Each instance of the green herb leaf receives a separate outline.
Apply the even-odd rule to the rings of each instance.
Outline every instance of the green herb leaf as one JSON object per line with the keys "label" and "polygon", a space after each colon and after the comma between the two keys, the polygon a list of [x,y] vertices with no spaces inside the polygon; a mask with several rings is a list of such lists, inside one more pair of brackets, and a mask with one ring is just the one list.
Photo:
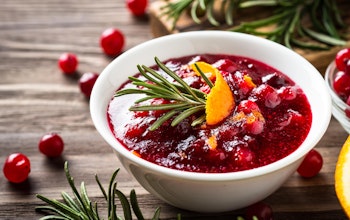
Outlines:
{"label": "green herb leaf", "polygon": [[[306,49],[319,50],[323,50],[330,45],[333,46],[344,45],[345,40],[341,38],[341,34],[339,33],[339,29],[345,26],[339,9],[336,1],[328,0],[295,1],[283,0],[248,0],[244,1],[222,0],[220,9],[225,18],[226,25],[230,26],[225,30],[241,32],[262,36],[291,48],[294,46]],[[181,14],[185,13],[187,9],[191,9],[191,17],[197,23],[201,23],[205,19],[199,19],[197,13],[199,8],[203,11],[207,19],[211,25],[216,26],[222,25],[214,15],[214,4],[215,0],[177,0],[169,1],[162,9],[162,16],[167,16],[168,20],[172,19],[174,28]],[[254,21],[243,21],[239,24],[234,24],[235,16],[238,17],[240,13],[245,13],[245,10],[258,7],[270,12],[266,17],[260,18]],[[271,30],[263,32],[259,29],[267,27]]]}

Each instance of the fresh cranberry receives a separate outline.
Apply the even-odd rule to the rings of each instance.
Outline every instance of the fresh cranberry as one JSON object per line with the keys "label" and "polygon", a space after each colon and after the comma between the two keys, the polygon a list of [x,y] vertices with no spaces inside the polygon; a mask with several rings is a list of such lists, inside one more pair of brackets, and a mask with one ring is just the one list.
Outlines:
{"label": "fresh cranberry", "polygon": [[272,87],[266,84],[262,84],[254,90],[253,89],[253,94],[255,98],[257,98],[258,101],[264,103],[265,106],[269,108],[274,108],[281,103],[281,99],[278,94],[276,90]]}
{"label": "fresh cranberry", "polygon": [[50,134],[45,134],[40,140],[38,146],[40,152],[49,157],[57,157],[61,155],[63,151],[64,147],[64,143],[62,139],[58,134],[54,133],[48,133]]}
{"label": "fresh cranberry", "polygon": [[341,71],[345,71],[347,64],[350,59],[350,48],[346,48],[341,50],[336,54],[335,61],[337,69]]}
{"label": "fresh cranberry", "polygon": [[253,151],[250,148],[246,147],[237,147],[235,154],[235,163],[239,166],[246,168],[244,169],[249,169],[254,162],[255,160],[255,155]]}
{"label": "fresh cranberry", "polygon": [[246,123],[244,127],[246,131],[252,134],[256,135],[262,133],[265,127],[265,123],[264,121],[256,120],[255,121],[248,123]]}
{"label": "fresh cranberry", "polygon": [[244,100],[242,101],[241,101],[237,107],[237,111],[239,112],[241,111],[245,113],[246,114],[248,114],[252,112],[253,110],[261,112],[260,111],[260,110],[258,106],[255,101],[249,100]]}
{"label": "fresh cranberry", "polygon": [[78,64],[78,60],[76,55],[72,53],[63,53],[59,58],[58,63],[59,67],[63,73],[68,74],[72,74],[76,71]]}
{"label": "fresh cranberry", "polygon": [[246,209],[246,215],[245,213],[246,218],[244,219],[249,220],[257,219],[260,220],[272,220],[273,218],[273,212],[271,207],[267,204],[262,202],[258,202],[250,206]]}
{"label": "fresh cranberry", "polygon": [[88,73],[84,73],[79,80],[79,84],[81,92],[88,98],[90,97],[91,93],[91,92],[96,81],[99,75],[97,73],[87,72]]}
{"label": "fresh cranberry", "polygon": [[349,74],[345,74],[345,72],[341,71],[340,71],[336,73],[336,75],[333,84],[334,91],[343,99],[344,99],[350,95],[350,76]]}
{"label": "fresh cranberry", "polygon": [[278,90],[278,92],[279,94],[282,99],[287,100],[292,100],[296,98],[297,94],[297,88],[294,86],[284,86],[282,87]]}
{"label": "fresh cranberry", "polygon": [[145,14],[148,2],[148,0],[126,0],[126,3],[127,7],[133,15],[137,16],[141,16]]}
{"label": "fresh cranberry", "polygon": [[317,175],[320,171],[323,165],[323,159],[320,153],[317,151],[313,149],[306,155],[306,156],[301,164],[297,170],[300,176],[307,178],[309,178]]}
{"label": "fresh cranberry", "polygon": [[19,153],[16,153],[9,155],[6,160],[3,167],[3,172],[5,176],[8,180],[9,181],[13,183],[20,183],[25,181],[28,177],[31,169],[30,168],[30,162],[27,156],[23,154]]}
{"label": "fresh cranberry", "polygon": [[221,59],[219,60],[212,65],[218,69],[218,70],[227,72],[232,73],[236,71],[238,69],[237,64],[234,63],[234,62],[229,59]]}
{"label": "fresh cranberry", "polygon": [[346,63],[344,72],[347,74],[350,74],[350,58]]}
{"label": "fresh cranberry", "polygon": [[120,30],[112,28],[108,28],[110,29],[106,29],[101,35],[100,40],[100,45],[106,55],[111,56],[115,56],[121,53],[124,46],[124,36],[122,32]]}

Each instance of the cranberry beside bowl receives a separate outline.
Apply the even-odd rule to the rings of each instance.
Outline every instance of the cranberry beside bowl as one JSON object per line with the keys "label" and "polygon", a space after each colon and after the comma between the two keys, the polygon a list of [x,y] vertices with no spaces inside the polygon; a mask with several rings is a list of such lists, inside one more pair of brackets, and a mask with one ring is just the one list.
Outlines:
{"label": "cranberry beside bowl", "polygon": [[[332,102],[332,113],[333,115],[344,129],[349,133],[350,133],[350,106],[345,102],[346,98],[341,98],[334,88],[334,81],[339,70],[337,69],[335,61],[332,61],[328,66],[325,73],[325,79],[327,88],[331,96]],[[350,85],[350,84],[348,85],[343,84],[343,87],[349,87]],[[350,76],[349,79],[348,83],[350,83]]]}
{"label": "cranberry beside bowl", "polygon": [[[199,212],[220,212],[229,211],[245,207],[264,199],[274,192],[295,172],[307,153],[316,146],[328,127],[331,116],[331,99],[321,75],[310,63],[290,49],[268,40],[246,34],[223,31],[195,31],[191,32],[175,34],[154,39],[136,46],[122,54],[110,63],[100,75],[95,84],[90,99],[90,109],[93,122],[97,130],[104,139],[110,145],[124,167],[145,189],[162,200],[176,207]],[[164,167],[147,161],[132,153],[118,141],[111,130],[107,114],[109,104],[116,90],[131,76],[138,72],[137,65],[142,64],[148,66],[154,66],[154,57],[158,57],[162,61],[194,54],[229,54],[254,59],[274,68],[281,72],[293,81],[301,88],[309,102],[312,115],[311,127],[305,139],[299,147],[287,156],[272,163],[257,168],[234,172],[220,173],[211,173],[191,172]]]}

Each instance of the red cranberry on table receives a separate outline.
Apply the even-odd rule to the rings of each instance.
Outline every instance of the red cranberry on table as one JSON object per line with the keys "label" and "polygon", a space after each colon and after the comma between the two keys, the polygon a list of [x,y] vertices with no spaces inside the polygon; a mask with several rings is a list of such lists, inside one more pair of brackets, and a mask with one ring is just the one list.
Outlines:
{"label": "red cranberry on table", "polygon": [[64,147],[64,143],[62,139],[58,134],[54,133],[48,133],[50,134],[45,134],[40,140],[38,146],[40,152],[49,157],[57,157],[61,155],[63,151]]}
{"label": "red cranberry on table", "polygon": [[121,53],[124,46],[125,41],[123,33],[120,30],[112,28],[111,28],[104,30],[100,37],[100,45],[104,53],[109,56],[115,56],[120,54]]}
{"label": "red cranberry on table", "polygon": [[317,150],[313,149],[306,155],[306,156],[301,164],[297,170],[300,176],[307,178],[313,177],[317,175],[320,171],[323,165],[323,160],[322,156]]}
{"label": "red cranberry on table", "polygon": [[68,75],[72,74],[76,71],[78,64],[78,59],[76,55],[72,53],[64,53],[59,57],[58,64],[59,67],[63,73]]}
{"label": "red cranberry on table", "polygon": [[271,207],[267,204],[263,202],[259,202],[247,207],[246,211],[245,220],[251,220],[255,219],[262,220],[272,220],[273,218],[273,212]]}
{"label": "red cranberry on table", "polygon": [[99,75],[96,73],[90,72],[86,72],[88,73],[85,73],[80,77],[79,82],[80,91],[87,97],[85,98],[90,98],[91,93],[94,85]]}
{"label": "red cranberry on table", "polygon": [[127,7],[131,13],[135,16],[141,16],[145,14],[146,13],[147,3],[148,5],[148,0],[126,0],[126,3]]}
{"label": "red cranberry on table", "polygon": [[3,167],[3,172],[8,181],[14,183],[20,183],[25,181],[28,177],[31,169],[30,166],[30,161],[27,156],[21,153],[14,153],[10,155],[9,155],[6,160]]}

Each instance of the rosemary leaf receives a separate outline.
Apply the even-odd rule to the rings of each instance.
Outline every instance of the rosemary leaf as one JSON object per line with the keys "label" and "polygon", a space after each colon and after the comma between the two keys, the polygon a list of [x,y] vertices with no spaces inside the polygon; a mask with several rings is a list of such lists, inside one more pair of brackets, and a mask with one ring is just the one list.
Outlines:
{"label": "rosemary leaf", "polygon": [[[82,213],[78,212],[70,207],[58,201],[53,199],[49,199],[41,195],[37,195],[37,199],[38,198],[50,205],[55,209],[50,209],[58,213],[67,213],[64,215],[68,215],[73,217],[77,219],[87,219]],[[41,210],[40,206],[37,210]]]}
{"label": "rosemary leaf", "polygon": [[95,212],[94,211],[92,204],[87,194],[86,188],[84,182],[82,182],[81,185],[81,196],[84,207],[86,207],[86,213],[90,218],[88,219],[92,219],[97,220],[97,216]]}
{"label": "rosemary leaf", "polygon": [[294,45],[296,45],[301,48],[307,48],[317,50],[328,50],[329,48],[328,46],[312,43],[308,43],[300,41],[294,38],[291,39],[291,40]]}
{"label": "rosemary leaf", "polygon": [[199,5],[200,5],[199,1],[194,1],[192,5],[190,13],[192,18],[194,22],[199,23],[197,24],[201,23],[201,22],[197,15],[197,11],[199,10]]}
{"label": "rosemary leaf", "polygon": [[278,1],[274,0],[252,0],[254,1],[249,1],[243,2],[238,6],[241,8],[246,8],[260,6],[276,6],[278,5]]}
{"label": "rosemary leaf", "polygon": [[138,220],[144,220],[143,214],[142,213],[139,207],[135,191],[133,188],[130,193],[130,200],[131,206]]}
{"label": "rosemary leaf", "polygon": [[334,27],[334,22],[332,20],[331,16],[328,14],[330,13],[328,9],[329,8],[323,7],[322,14],[323,15],[322,18],[323,24],[329,35],[330,36],[337,39],[340,39],[339,35],[335,26]]}
{"label": "rosemary leaf", "polygon": [[[95,179],[103,195],[106,201],[108,198],[106,192],[99,179],[98,175],[96,173],[95,178]],[[118,169],[116,172],[117,172],[120,170]],[[114,173],[113,174],[114,176]]]}
{"label": "rosemary leaf", "polygon": [[73,177],[70,174],[68,167],[68,163],[66,163],[64,164],[64,168],[66,175],[66,177],[71,188],[76,199],[77,203],[77,204],[80,208],[81,209],[81,213],[85,215],[86,212],[87,214],[87,209],[84,205],[83,201],[75,185]]}
{"label": "rosemary leaf", "polygon": [[149,105],[133,106],[128,109],[131,111],[146,111],[163,110],[180,109],[182,109],[188,106],[190,104],[184,103],[171,103],[169,104],[161,104],[157,105],[153,104]]}
{"label": "rosemary leaf", "polygon": [[115,198],[115,193],[117,182],[116,184],[115,179],[119,171],[119,169],[117,169],[112,175],[110,179],[110,183],[108,189],[107,199],[108,205],[108,213],[109,219],[116,219],[117,217],[116,211]]}
{"label": "rosemary leaf", "polygon": [[214,1],[208,1],[207,12],[207,16],[210,23],[214,26],[218,26],[221,24],[215,19],[214,14]]}
{"label": "rosemary leaf", "polygon": [[323,34],[312,30],[308,28],[303,28],[304,32],[306,33],[313,38],[319,41],[330,45],[337,46],[342,46],[346,44],[346,42],[342,40],[331,37],[328,35]]}
{"label": "rosemary leaf", "polygon": [[[40,218],[40,220],[45,219],[69,219],[70,216],[67,215],[63,212],[62,212],[55,208],[51,206],[38,206],[40,207],[36,207],[36,211],[42,212],[46,212],[55,213],[59,215],[55,215],[53,214],[48,216],[51,218],[47,218],[49,217],[47,216]],[[54,217],[56,218],[53,218]]]}
{"label": "rosemary leaf", "polygon": [[200,111],[204,111],[205,110],[205,106],[204,105],[202,106],[196,106],[188,109],[182,112],[174,119],[173,120],[171,124],[171,126],[175,126],[179,124],[182,121],[192,115]]}
{"label": "rosemary leaf", "polygon": [[203,115],[194,120],[191,124],[191,126],[196,126],[201,124],[206,120],[206,116],[204,113]]}
{"label": "rosemary leaf", "polygon": [[65,220],[70,219],[62,216],[49,215],[44,217],[43,217],[38,220]]}
{"label": "rosemary leaf", "polygon": [[123,210],[124,216],[124,220],[132,220],[131,210],[129,202],[126,197],[121,191],[117,190],[115,190],[116,195],[118,196],[119,200],[121,203]]}
{"label": "rosemary leaf", "polygon": [[199,67],[197,63],[194,64],[196,68],[205,82],[207,83],[210,88],[212,88],[214,85],[203,72]]}
{"label": "rosemary leaf", "polygon": [[153,131],[160,127],[163,123],[171,118],[179,112],[179,110],[175,109],[173,110],[172,110],[166,113],[156,120],[149,128],[150,131]]}
{"label": "rosemary leaf", "polygon": [[171,97],[172,99],[174,93],[170,91],[170,90],[157,85],[152,84],[144,82],[134,82],[133,84],[137,86],[141,86],[152,90],[157,92],[158,94],[162,94],[162,95]]}
{"label": "rosemary leaf", "polygon": [[61,195],[67,205],[73,209],[79,212],[80,211],[81,211],[79,206],[77,206],[73,198],[69,196],[66,192],[62,192]]}
{"label": "rosemary leaf", "polygon": [[158,208],[157,208],[155,212],[153,218],[152,216],[152,220],[159,220],[160,215],[160,211],[161,211],[160,207]]}

